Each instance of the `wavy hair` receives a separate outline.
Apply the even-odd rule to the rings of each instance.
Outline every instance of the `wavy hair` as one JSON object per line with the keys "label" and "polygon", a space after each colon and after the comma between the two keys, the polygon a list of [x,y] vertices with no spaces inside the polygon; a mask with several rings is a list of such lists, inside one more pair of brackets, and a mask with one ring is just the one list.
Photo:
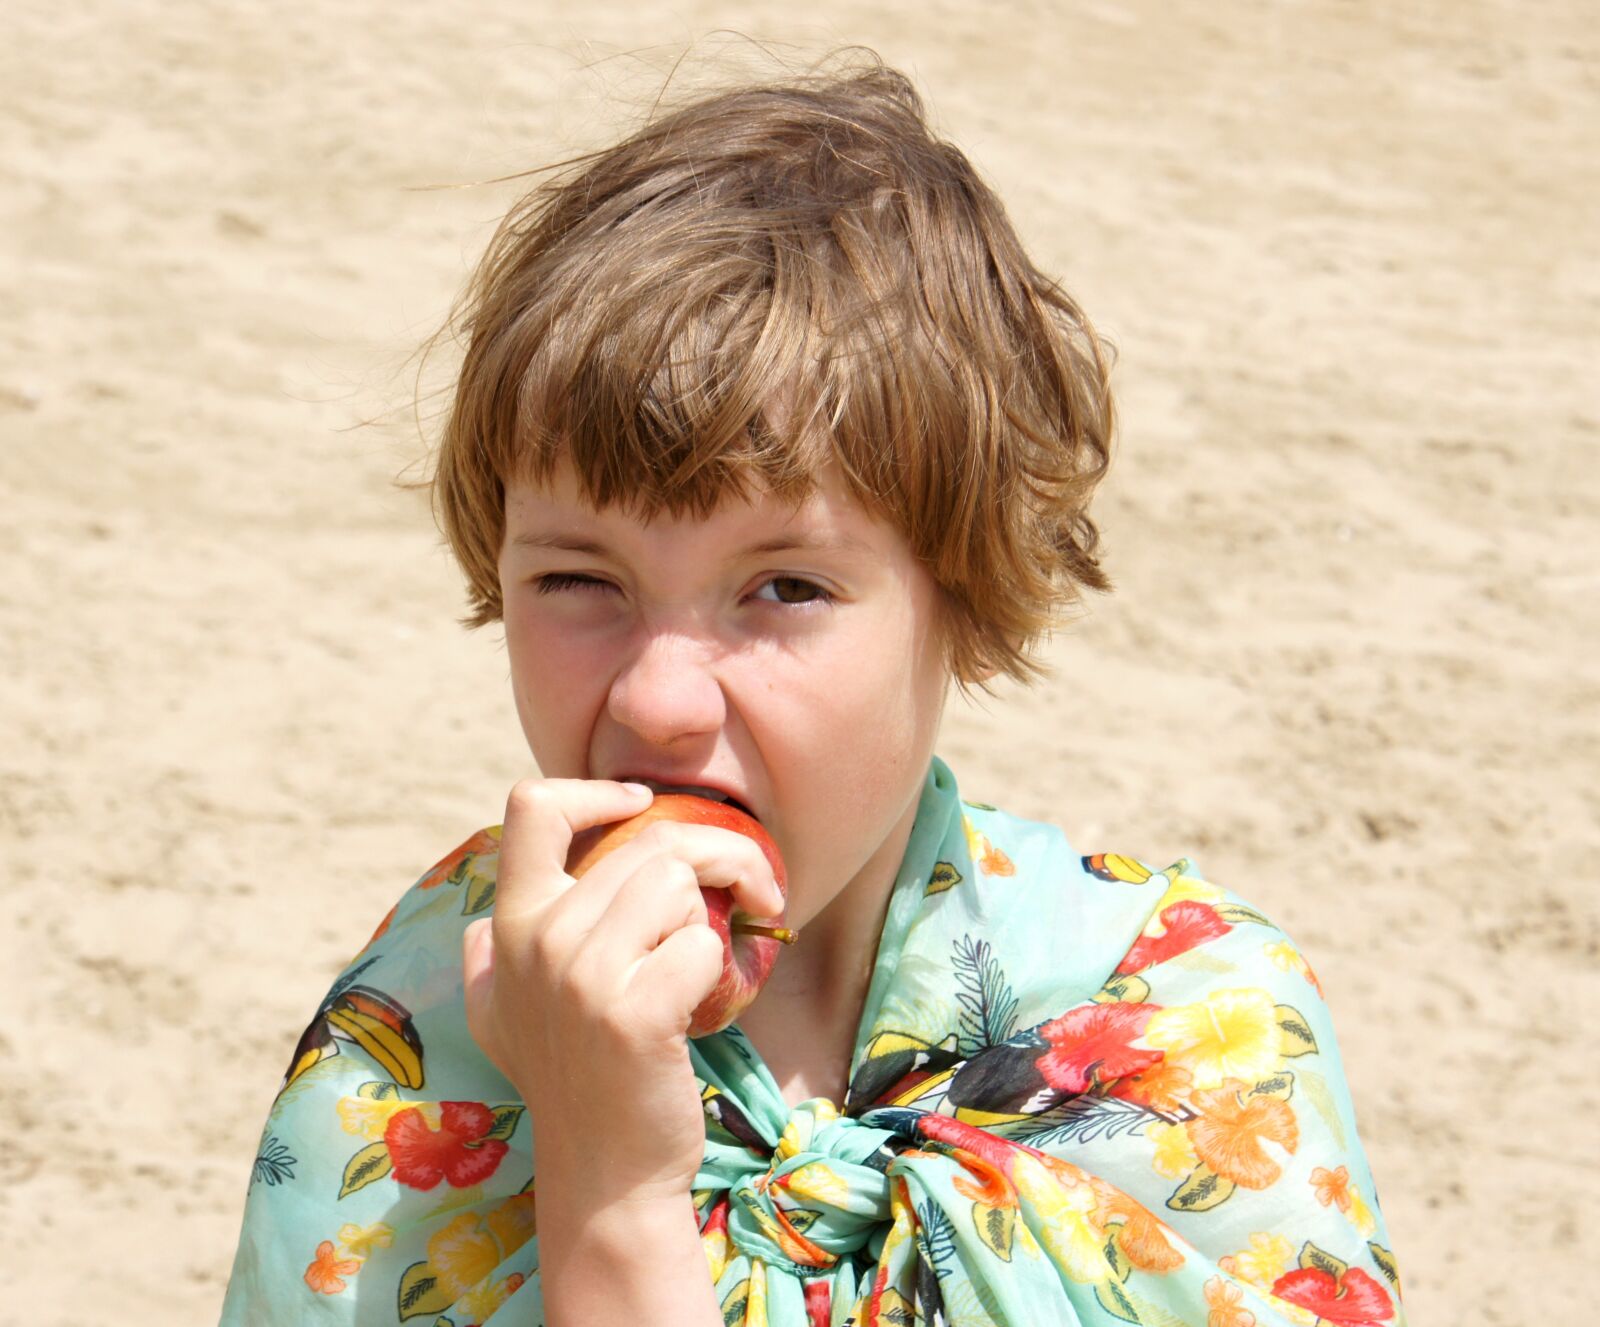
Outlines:
{"label": "wavy hair", "polygon": [[1028,651],[1088,589],[1108,590],[1087,505],[1108,464],[1113,423],[1108,353],[1075,302],[1030,262],[1000,202],[960,150],[931,132],[920,97],[906,77],[873,57],[862,63],[718,91],[656,116],[620,143],[555,165],[502,220],[450,318],[465,350],[430,479],[436,518],[469,583],[471,627],[500,619],[499,560],[508,480],[544,481],[564,457],[597,509],[617,503],[638,516],[708,514],[728,497],[762,489],[798,504],[810,491],[820,467],[836,460],[857,500],[900,531],[944,592],[946,666],[963,690],[997,673],[1027,682],[1047,671]]}

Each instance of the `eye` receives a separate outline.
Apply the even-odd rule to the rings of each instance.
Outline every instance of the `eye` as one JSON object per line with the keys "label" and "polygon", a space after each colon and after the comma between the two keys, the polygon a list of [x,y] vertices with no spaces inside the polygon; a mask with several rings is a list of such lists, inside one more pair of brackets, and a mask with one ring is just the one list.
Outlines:
{"label": "eye", "polygon": [[609,582],[585,575],[569,573],[552,573],[539,577],[535,584],[539,593],[544,594],[555,593],[572,589],[591,591],[603,591],[613,588]]}
{"label": "eye", "polygon": [[[760,590],[774,589],[777,598],[766,601],[794,605],[821,602],[831,602],[834,597],[827,589],[811,581],[799,577],[777,576],[764,583]],[[799,598],[789,597],[797,594],[804,597]]]}

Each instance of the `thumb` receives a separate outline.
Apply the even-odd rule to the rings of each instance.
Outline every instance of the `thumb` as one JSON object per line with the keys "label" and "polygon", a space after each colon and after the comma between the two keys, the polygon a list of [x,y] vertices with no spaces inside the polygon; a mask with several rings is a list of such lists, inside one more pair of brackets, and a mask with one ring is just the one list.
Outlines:
{"label": "thumb", "polygon": [[494,1044],[492,1010],[494,967],[494,951],[491,918],[482,918],[467,926],[462,938],[464,1004],[469,1033],[490,1060],[500,1067]]}

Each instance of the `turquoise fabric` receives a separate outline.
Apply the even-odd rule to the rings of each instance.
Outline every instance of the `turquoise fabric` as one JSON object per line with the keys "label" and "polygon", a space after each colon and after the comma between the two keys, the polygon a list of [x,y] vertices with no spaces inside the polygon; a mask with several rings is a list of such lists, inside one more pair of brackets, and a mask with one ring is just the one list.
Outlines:
{"label": "turquoise fabric", "polygon": [[[725,1322],[784,1327],[930,1323],[1275,1327],[1279,1324],[1402,1324],[1398,1280],[1321,992],[1305,957],[1258,912],[1180,863],[1158,872],[1118,855],[1077,857],[1058,829],[962,801],[948,767],[934,760],[888,908],[842,1104],[818,1098],[791,1108],[738,1026],[690,1044],[707,1120],[707,1146],[692,1196]],[[460,980],[460,932],[492,908],[498,829],[478,834],[420,879],[334,986],[302,1040],[262,1135],[223,1323],[543,1323],[538,1271],[536,1155],[522,1103],[467,1035]]]}

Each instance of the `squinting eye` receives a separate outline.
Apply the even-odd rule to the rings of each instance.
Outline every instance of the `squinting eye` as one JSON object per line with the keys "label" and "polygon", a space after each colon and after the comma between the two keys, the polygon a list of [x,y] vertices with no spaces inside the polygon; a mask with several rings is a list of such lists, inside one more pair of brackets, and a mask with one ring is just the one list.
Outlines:
{"label": "squinting eye", "polygon": [[817,602],[831,601],[833,597],[829,591],[813,582],[801,578],[779,576],[765,583],[760,589],[765,590],[770,587],[785,586],[792,594],[796,590],[807,597],[801,598],[789,598],[782,592],[778,592],[777,598],[769,601],[795,605]]}
{"label": "squinting eye", "polygon": [[612,588],[610,583],[591,577],[568,573],[553,573],[539,577],[535,586],[542,595],[572,589],[595,591],[603,591]]}

